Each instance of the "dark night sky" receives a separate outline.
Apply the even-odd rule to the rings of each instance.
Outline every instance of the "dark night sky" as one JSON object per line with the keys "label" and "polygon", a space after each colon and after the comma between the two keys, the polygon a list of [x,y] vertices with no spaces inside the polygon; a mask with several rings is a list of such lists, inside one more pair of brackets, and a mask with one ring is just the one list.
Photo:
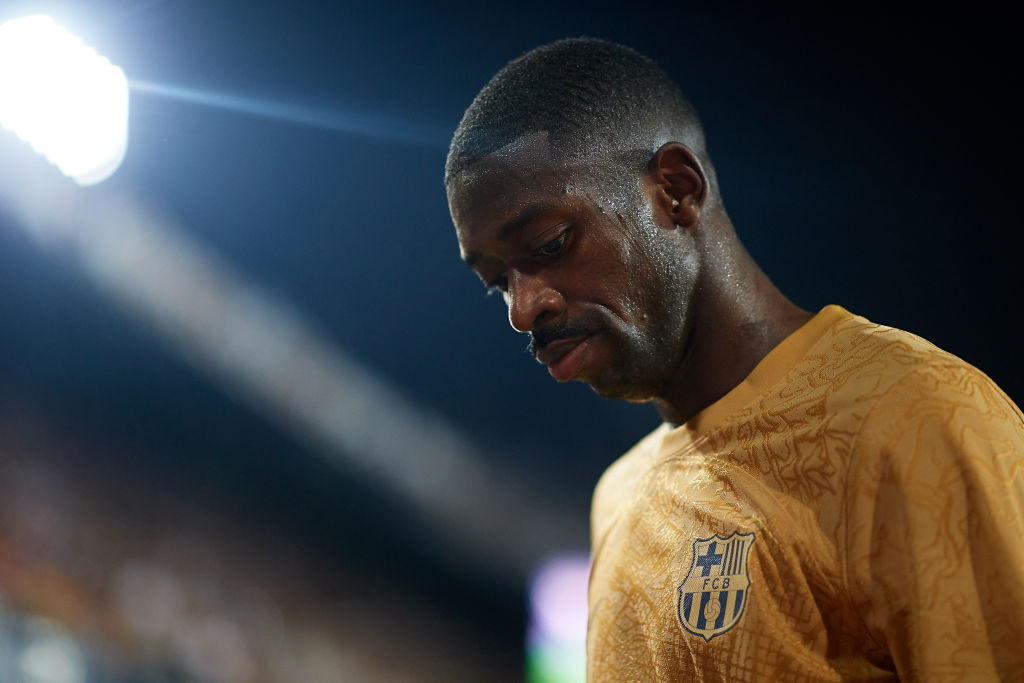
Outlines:
{"label": "dark night sky", "polygon": [[[749,250],[785,293],[808,310],[834,302],[871,319],[918,333],[988,372],[1016,401],[1024,400],[1024,382],[1015,330],[1020,133],[1011,98],[1020,71],[998,17],[841,15],[725,4],[652,3],[636,8],[578,3],[375,4],[113,0],[0,4],[0,19],[48,10],[138,80],[368,117],[380,124],[369,136],[140,94],[133,99],[129,157],[108,184],[145,199],[253,282],[304,312],[335,342],[416,399],[461,426],[510,467],[521,469],[584,514],[599,472],[657,421],[651,408],[604,401],[581,385],[557,386],[523,350],[526,340],[509,329],[501,300],[487,297],[459,260],[441,181],[447,137],[478,88],[508,60],[541,43],[576,34],[621,41],[652,57],[676,78],[702,115],[727,208]],[[197,373],[109,302],[60,254],[40,249],[0,215],[0,401],[28,406],[70,433],[147,455],[131,466],[223,500],[305,538],[327,557],[399,575],[398,554],[417,562],[420,588],[441,598],[457,583],[510,616],[511,632],[521,618],[518,595],[433,553],[399,502],[323,462]],[[365,534],[366,519],[374,519],[376,534]]]}

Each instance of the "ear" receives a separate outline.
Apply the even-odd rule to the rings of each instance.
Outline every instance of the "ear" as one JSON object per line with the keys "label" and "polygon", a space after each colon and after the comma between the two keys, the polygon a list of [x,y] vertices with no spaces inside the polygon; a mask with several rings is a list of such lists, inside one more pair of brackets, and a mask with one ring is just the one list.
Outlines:
{"label": "ear", "polygon": [[696,224],[708,194],[708,182],[706,174],[697,157],[691,149],[679,142],[667,142],[655,152],[648,169],[650,180],[656,185],[654,198],[657,206],[666,212],[673,224],[685,227],[690,227]]}

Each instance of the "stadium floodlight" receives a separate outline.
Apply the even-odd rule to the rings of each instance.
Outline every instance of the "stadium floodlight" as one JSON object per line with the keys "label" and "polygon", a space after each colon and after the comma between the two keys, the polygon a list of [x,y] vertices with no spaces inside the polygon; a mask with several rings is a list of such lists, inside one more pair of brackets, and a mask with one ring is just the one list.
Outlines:
{"label": "stadium floodlight", "polygon": [[121,163],[127,147],[128,101],[128,83],[122,70],[59,26],[48,16],[36,15],[0,23],[0,124],[27,142],[38,152],[81,185],[98,183],[111,175]]}

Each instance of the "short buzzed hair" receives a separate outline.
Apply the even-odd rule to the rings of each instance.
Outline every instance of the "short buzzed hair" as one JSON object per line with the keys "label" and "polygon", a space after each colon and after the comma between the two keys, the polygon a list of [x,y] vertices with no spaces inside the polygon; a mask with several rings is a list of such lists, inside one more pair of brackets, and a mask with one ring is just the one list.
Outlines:
{"label": "short buzzed hair", "polygon": [[578,38],[560,40],[534,49],[507,64],[480,91],[466,111],[451,141],[444,173],[446,183],[464,169],[529,133],[545,131],[552,151],[567,155],[598,152],[617,153],[643,149],[650,154],[669,139],[685,143],[706,162],[703,132],[697,113],[670,77],[650,59],[625,46],[598,39]]}

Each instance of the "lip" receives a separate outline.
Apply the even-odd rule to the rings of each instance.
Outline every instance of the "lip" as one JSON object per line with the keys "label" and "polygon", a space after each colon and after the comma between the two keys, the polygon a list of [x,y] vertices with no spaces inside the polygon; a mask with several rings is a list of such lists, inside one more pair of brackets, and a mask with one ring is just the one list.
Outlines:
{"label": "lip", "polygon": [[548,365],[548,373],[558,381],[565,381],[572,378],[580,371],[585,351],[589,346],[594,334],[590,333],[582,336],[553,342],[544,348],[538,355],[538,360]]}

